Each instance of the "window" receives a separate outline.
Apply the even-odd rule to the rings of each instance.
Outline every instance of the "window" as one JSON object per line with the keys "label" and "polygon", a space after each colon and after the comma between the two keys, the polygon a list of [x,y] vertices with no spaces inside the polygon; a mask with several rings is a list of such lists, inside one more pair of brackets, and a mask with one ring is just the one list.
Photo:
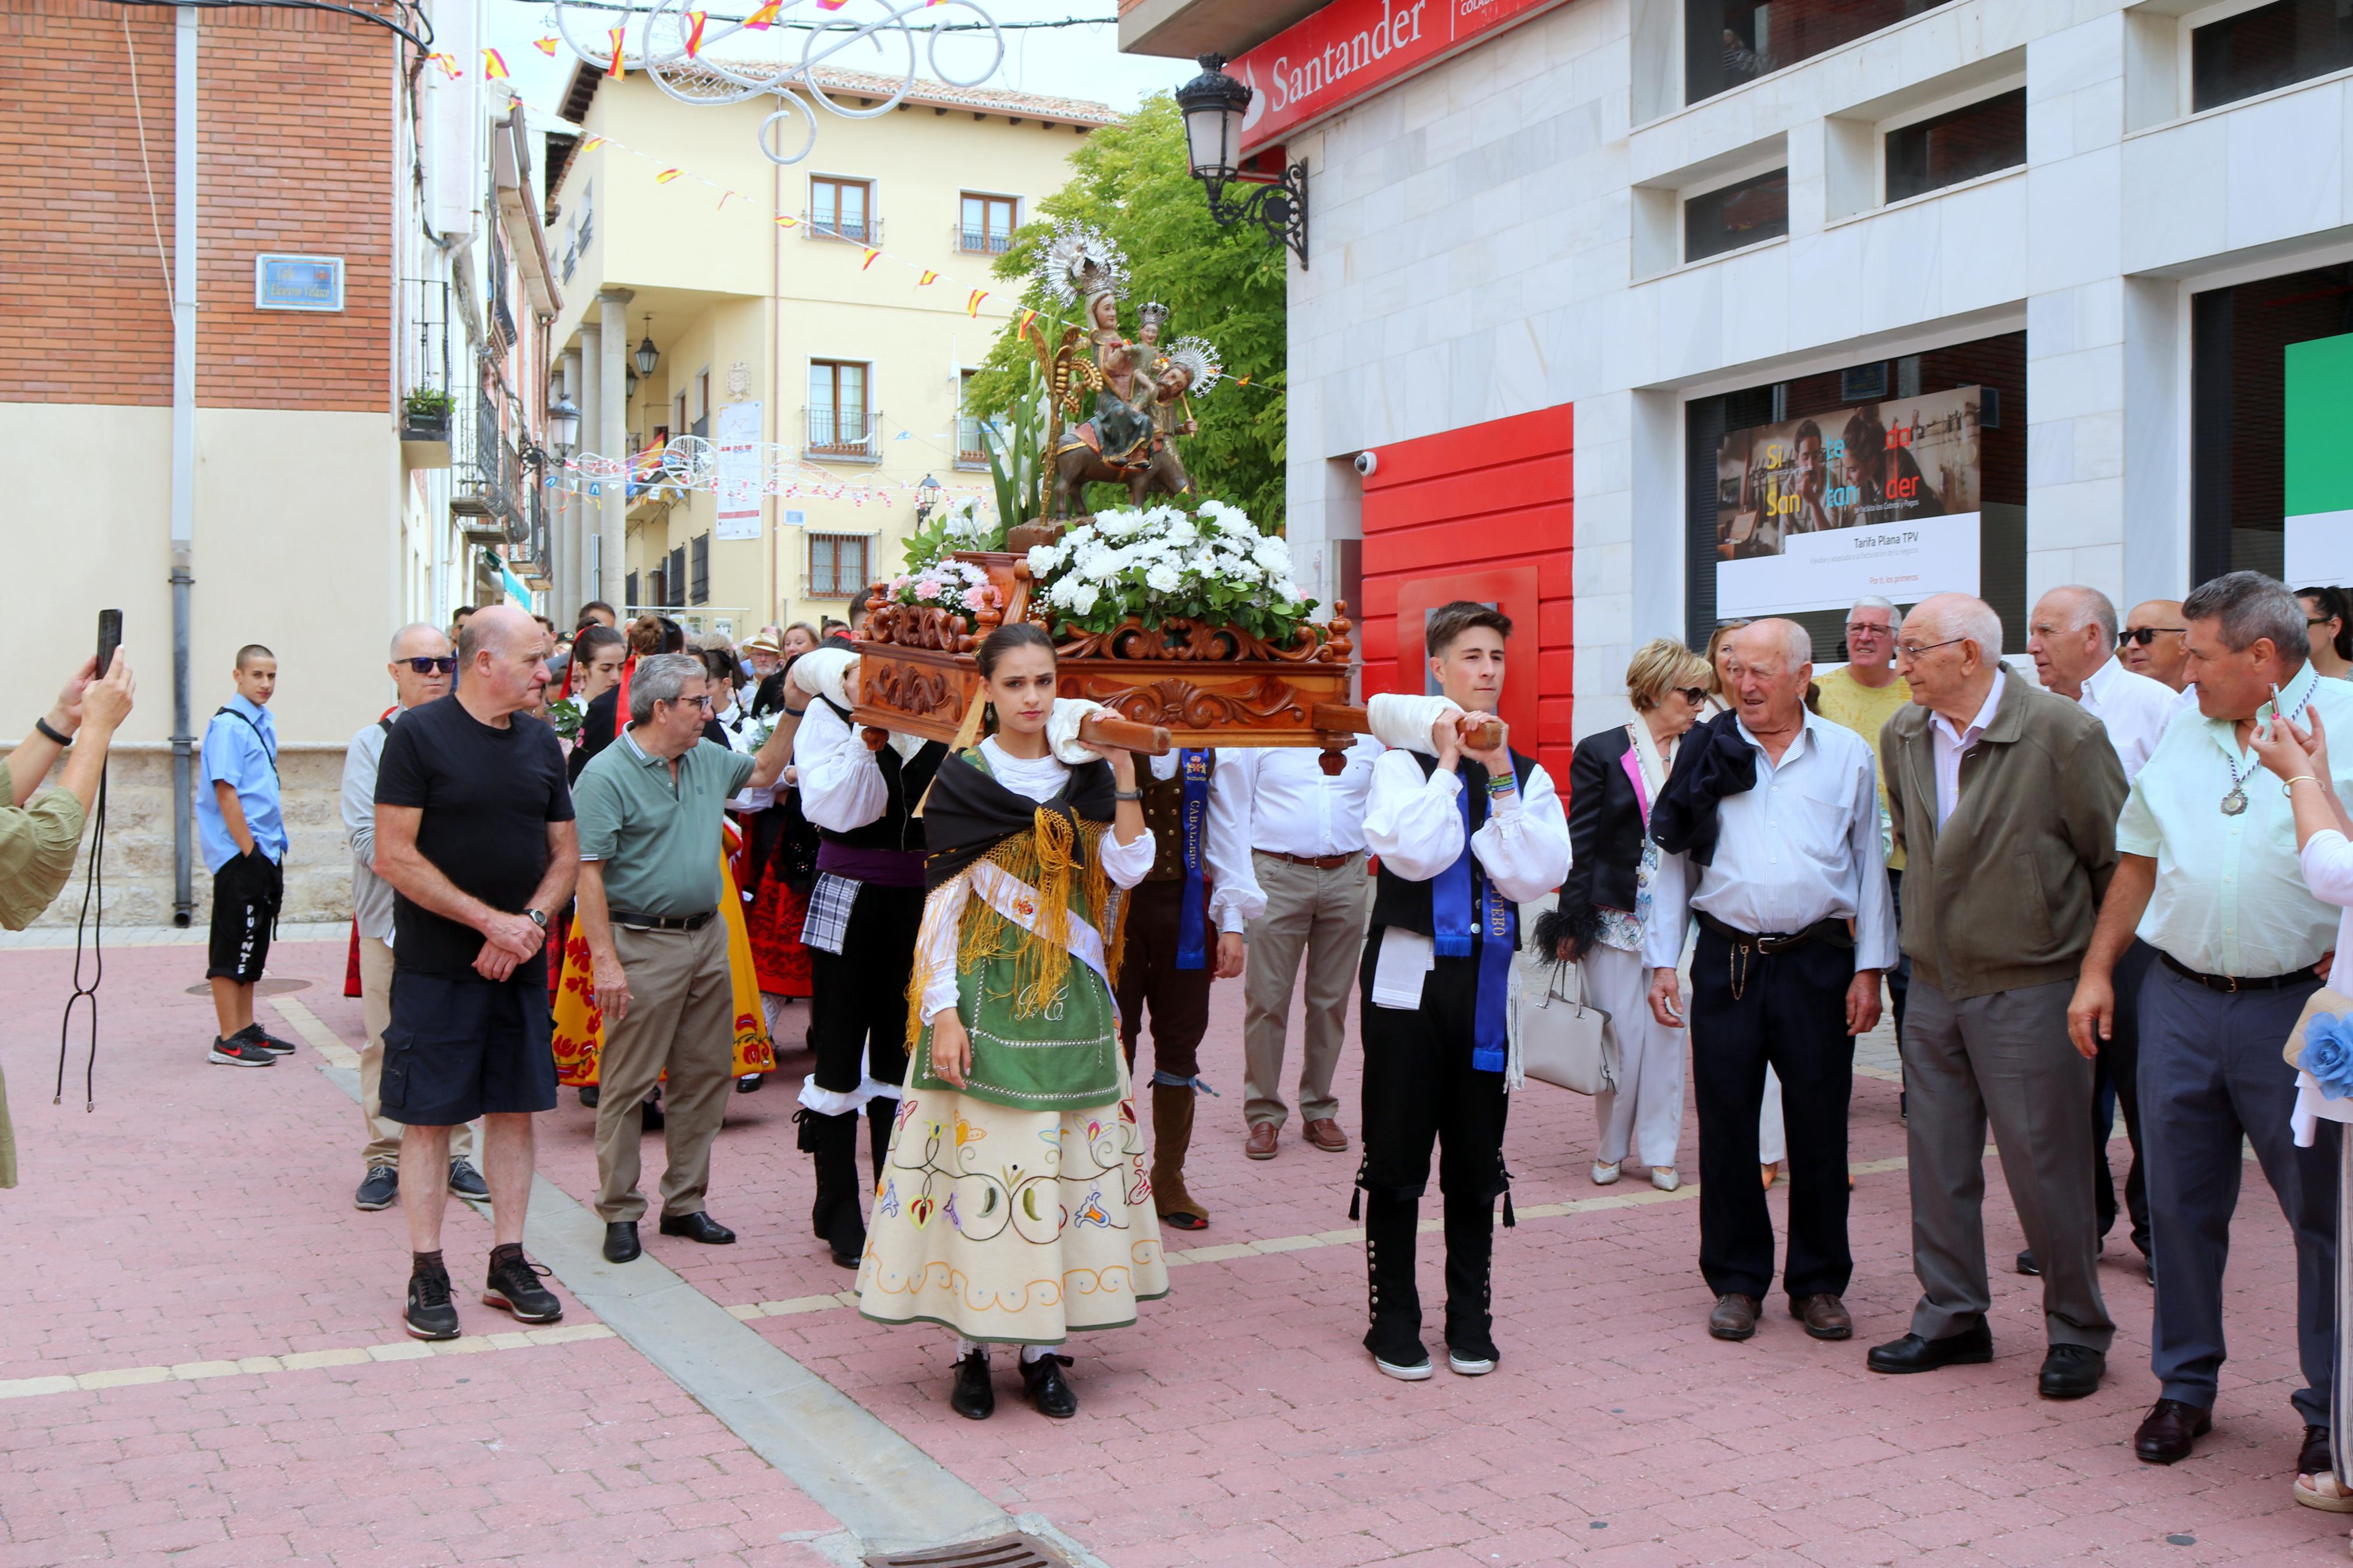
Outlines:
{"label": "window", "polygon": [[698,416],[690,427],[690,433],[698,437],[708,437],[712,408],[710,371],[706,367],[696,376],[696,395],[698,402]]}
{"label": "window", "polygon": [[1684,260],[1690,262],[1788,234],[1788,169],[1783,167],[1686,199],[1684,209]]}
{"label": "window", "polygon": [[2192,111],[2196,111],[2263,93],[2295,82],[2353,67],[2353,8],[2341,0],[2280,0],[2196,29],[2191,34]]}
{"label": "window", "polygon": [[869,368],[865,363],[812,361],[810,369],[807,447],[811,452],[866,455],[870,452],[868,386]]}
{"label": "window", "polygon": [[681,389],[675,396],[672,429],[680,433],[689,433],[687,394]]}
{"label": "window", "polygon": [[665,596],[662,602],[667,605],[676,605],[685,603],[687,580],[686,574],[686,552],[683,546],[672,548],[669,554],[663,583]]}
{"label": "window", "polygon": [[871,186],[870,182],[820,177],[811,178],[809,226],[816,233],[871,244],[878,237],[871,218]]}
{"label": "window", "polygon": [[818,598],[849,598],[870,583],[868,565],[869,537],[865,535],[813,533],[807,535],[808,564],[807,596]]}
{"label": "window", "polygon": [[[632,571],[626,574],[624,587],[625,607],[633,609],[638,607],[643,602],[639,597],[640,579],[638,572]],[[592,536],[591,544],[600,544],[602,541]]]}
{"label": "window", "polygon": [[1012,232],[1017,226],[1017,203],[1014,198],[965,193],[962,195],[958,248],[964,251],[1002,254],[1009,248]]}
{"label": "window", "polygon": [[2026,90],[2021,88],[1980,102],[1892,131],[1885,137],[1886,200],[1892,203],[2026,163]]}
{"label": "window", "polygon": [[957,427],[957,448],[954,465],[959,468],[979,468],[987,467],[987,457],[981,432],[981,417],[970,405],[971,388],[976,371],[964,370],[960,374]]}
{"label": "window", "polygon": [[1947,0],[1683,0],[1686,102],[1694,103],[1943,5]]}
{"label": "window", "polygon": [[709,564],[711,536],[707,531],[691,540],[691,558],[688,581],[688,603],[694,605],[709,604]]}

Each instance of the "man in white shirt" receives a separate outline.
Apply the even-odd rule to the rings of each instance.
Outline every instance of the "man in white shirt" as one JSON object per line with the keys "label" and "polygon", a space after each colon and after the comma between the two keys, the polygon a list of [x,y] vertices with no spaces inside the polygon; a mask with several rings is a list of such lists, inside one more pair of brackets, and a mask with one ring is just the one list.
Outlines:
{"label": "man in white shirt", "polygon": [[[2128,784],[2138,773],[2182,704],[2179,694],[2162,682],[2134,671],[2110,653],[2119,643],[2115,607],[2104,594],[2086,585],[2066,585],[2051,590],[2036,604],[2030,620],[2029,649],[2045,689],[2075,701],[2102,722]],[[2136,1084],[2139,988],[2157,952],[2136,938],[2116,967],[2117,1006],[2113,1037],[2094,1060],[2093,1178],[2099,1234],[2104,1238],[2117,1217],[2114,1178],[2106,1152],[2116,1109],[2121,1107],[2132,1155],[2125,1186],[2133,1242],[2144,1258],[2144,1273],[2153,1279],[2139,1106]],[[2018,1267],[2024,1274],[2041,1271],[2031,1248],[2019,1254]]]}
{"label": "man in white shirt", "polygon": [[[2289,803],[2246,744],[2257,724],[2317,713],[2328,731],[2353,736],[2353,685],[2320,679],[2309,663],[2303,609],[2282,584],[2255,572],[2233,572],[2200,586],[2182,604],[2189,673],[2200,710],[2172,724],[2135,781],[2116,828],[2119,859],[2069,1014],[2076,1048],[2094,1058],[2112,1039],[2117,964],[2136,931],[2160,954],[2141,987],[2138,1083],[2157,1274],[2151,1354],[2161,1394],[2134,1435],[2136,1456],[2166,1465],[2188,1457],[2211,1423],[2224,1347],[2221,1288],[2231,1220],[2242,1179],[2242,1146],[2250,1145],[2290,1225],[2297,1258],[2296,1337],[2304,1384],[2291,1398],[2306,1428],[2297,1474],[2327,1470],[2335,1331],[2339,1138],[2335,1123],[2323,1123],[2313,1147],[2295,1148],[2290,1130],[2297,1075],[2280,1049],[2320,980],[2316,966],[2335,945],[2339,911],[2313,897],[2301,872]],[[2353,752],[2331,761],[2339,791],[2353,786]]]}
{"label": "man in white shirt", "polygon": [[[356,1208],[375,1212],[388,1207],[398,1194],[398,1159],[403,1128],[381,1116],[380,1089],[394,963],[395,892],[374,870],[375,784],[384,745],[399,713],[448,694],[458,664],[448,638],[436,625],[421,622],[404,627],[392,637],[388,668],[397,700],[393,710],[360,730],[349,743],[342,779],[341,807],[353,856],[353,897],[366,1035],[359,1067],[366,1141],[363,1150],[364,1178],[353,1197]],[[460,1124],[450,1135],[449,1190],[471,1201],[488,1201],[490,1190],[470,1159],[474,1135],[471,1124]]]}
{"label": "man in white shirt", "polygon": [[2178,692],[2183,692],[2192,679],[2188,668],[2183,604],[2179,601],[2152,599],[2133,606],[2117,640],[2116,658],[2129,670],[2154,679]]}
{"label": "man in white shirt", "polygon": [[1775,617],[1739,629],[1725,646],[1734,709],[1686,737],[1651,822],[1663,853],[1645,941],[1654,1016],[1668,1027],[1683,1026],[1676,969],[1690,916],[1701,922],[1693,971],[1694,1083],[1701,1154],[1701,1269],[1716,1299],[1708,1331],[1726,1341],[1751,1338],[1774,1271],[1772,1220],[1755,1173],[1765,1072],[1769,1063],[1783,1086],[1790,1186],[1786,1287],[1792,1312],[1818,1340],[1851,1338],[1852,1322],[1841,1299],[1853,1269],[1848,1237],[1847,1135],[1854,1038],[1879,1022],[1882,976],[1898,958],[1872,750],[1858,734],[1808,712],[1803,700],[1812,672],[1809,635],[1797,623]]}
{"label": "man in white shirt", "polygon": [[1302,748],[1232,748],[1219,751],[1218,783],[1231,803],[1241,842],[1251,850],[1244,869],[1261,894],[1264,911],[1248,925],[1244,1034],[1246,1154],[1253,1160],[1272,1159],[1288,1110],[1282,1093],[1287,1026],[1303,949],[1306,971],[1305,1014],[1298,1092],[1304,1141],[1322,1151],[1338,1152],[1349,1147],[1331,1087],[1345,1039],[1346,1012],[1369,913],[1365,867],[1364,814],[1380,744],[1360,736],[1344,754],[1344,766],[1335,776],[1323,772],[1323,752]]}
{"label": "man in white shirt", "polygon": [[1460,721],[1498,710],[1510,620],[1483,605],[1458,600],[1434,612],[1426,629],[1430,669],[1461,710],[1436,721],[1426,750],[1388,752],[1377,762],[1364,823],[1367,845],[1381,859],[1363,966],[1363,1159],[1357,1177],[1366,1230],[1371,1321],[1364,1342],[1382,1373],[1409,1382],[1430,1377],[1414,1265],[1419,1204],[1438,1142],[1445,1236],[1445,1340],[1450,1367],[1460,1375],[1484,1375],[1499,1363],[1489,1307],[1494,1199],[1502,1195],[1509,1217],[1509,1177],[1504,1164],[1510,967],[1519,942],[1514,905],[1542,898],[1566,879],[1569,860],[1566,816],[1546,770],[1501,740],[1489,751],[1462,750]]}

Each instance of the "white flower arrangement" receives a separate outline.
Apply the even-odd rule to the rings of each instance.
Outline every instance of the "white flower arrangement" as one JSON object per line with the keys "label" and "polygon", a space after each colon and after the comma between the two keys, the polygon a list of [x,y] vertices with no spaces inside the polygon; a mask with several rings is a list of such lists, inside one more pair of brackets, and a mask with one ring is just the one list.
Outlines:
{"label": "white flower arrangement", "polygon": [[1217,626],[1234,626],[1277,645],[1288,643],[1314,606],[1293,578],[1288,544],[1281,536],[1261,533],[1244,511],[1211,500],[1189,515],[1169,505],[1098,511],[1091,523],[1071,530],[1057,544],[1034,546],[1028,554],[1030,570],[1043,585],[1043,599],[1067,621],[1085,631],[1108,632],[1131,616],[1150,626],[1169,619],[1191,619]]}

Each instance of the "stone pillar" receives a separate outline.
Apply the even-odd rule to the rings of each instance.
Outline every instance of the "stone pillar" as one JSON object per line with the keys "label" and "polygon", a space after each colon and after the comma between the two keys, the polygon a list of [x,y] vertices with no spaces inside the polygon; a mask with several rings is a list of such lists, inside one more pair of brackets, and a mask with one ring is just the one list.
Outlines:
{"label": "stone pillar", "polygon": [[[554,578],[560,604],[552,617],[562,630],[569,627],[583,604],[596,596],[588,576],[584,503],[568,484],[561,484],[554,493],[556,522],[554,531],[559,563]],[[575,431],[575,451],[578,450],[587,432],[586,393],[582,370],[583,349],[571,347],[561,353],[562,395],[569,398],[583,415]]]}
{"label": "stone pillar", "polygon": [[[601,324],[598,362],[596,450],[608,458],[624,460],[628,458],[626,357],[628,349],[626,311],[634,291],[623,289],[605,289],[598,293]],[[623,588],[626,579],[627,485],[624,479],[603,481],[598,520],[600,566],[600,595],[623,611]]]}

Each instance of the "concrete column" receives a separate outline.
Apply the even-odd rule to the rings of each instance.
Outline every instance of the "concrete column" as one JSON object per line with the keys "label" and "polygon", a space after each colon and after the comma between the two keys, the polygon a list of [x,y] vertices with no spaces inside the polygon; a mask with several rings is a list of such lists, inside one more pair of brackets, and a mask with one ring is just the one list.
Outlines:
{"label": "concrete column", "polygon": [[[627,459],[627,307],[634,292],[621,288],[599,291],[600,319],[597,450],[609,458]],[[621,610],[625,580],[627,483],[617,479],[603,484],[599,515],[601,595]]]}
{"label": "concrete column", "polygon": [[[585,319],[579,329],[581,374],[573,394],[582,414],[578,437],[578,451],[585,453],[601,450],[601,327]],[[591,540],[600,536],[600,501],[588,497],[586,477],[579,476],[573,501],[574,528],[580,541],[580,601],[604,597],[617,605],[618,601],[605,592],[600,574],[590,570]]]}
{"label": "concrete column", "polygon": [[[554,576],[559,604],[555,614],[550,616],[564,629],[571,624],[565,617],[576,617],[581,605],[595,595],[588,590],[583,505],[567,486],[560,486],[554,493],[556,521],[554,531],[558,562]],[[562,395],[569,397],[585,416],[575,433],[575,445],[582,439],[586,427],[581,349],[565,349],[560,357]]]}

